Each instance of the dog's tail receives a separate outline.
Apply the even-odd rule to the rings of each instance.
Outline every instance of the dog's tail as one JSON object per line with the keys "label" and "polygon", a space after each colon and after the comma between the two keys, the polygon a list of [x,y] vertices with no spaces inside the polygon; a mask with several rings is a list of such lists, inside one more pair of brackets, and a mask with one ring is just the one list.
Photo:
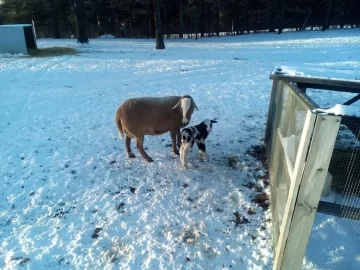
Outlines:
{"label": "dog's tail", "polygon": [[120,116],[118,113],[115,116],[115,122],[118,130],[119,136],[122,140],[124,138],[124,134],[121,121]]}

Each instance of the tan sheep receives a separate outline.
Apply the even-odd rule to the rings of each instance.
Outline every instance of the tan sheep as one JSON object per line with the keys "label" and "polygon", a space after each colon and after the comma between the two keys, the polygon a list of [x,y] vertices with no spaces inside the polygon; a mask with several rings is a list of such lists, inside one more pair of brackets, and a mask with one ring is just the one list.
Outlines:
{"label": "tan sheep", "polygon": [[144,135],[160,135],[170,131],[172,142],[172,151],[179,156],[179,152],[176,147],[176,138],[178,147],[180,147],[180,128],[185,127],[190,121],[193,111],[198,108],[191,96],[186,95],[184,96],[148,97],[131,98],[125,101],[117,110],[115,116],[115,120],[121,139],[124,133],[126,134],[125,144],[128,157],[133,158],[135,157],[131,150],[130,146],[131,138],[135,138],[137,150],[146,161],[153,162],[152,158],[148,156],[143,147]]}

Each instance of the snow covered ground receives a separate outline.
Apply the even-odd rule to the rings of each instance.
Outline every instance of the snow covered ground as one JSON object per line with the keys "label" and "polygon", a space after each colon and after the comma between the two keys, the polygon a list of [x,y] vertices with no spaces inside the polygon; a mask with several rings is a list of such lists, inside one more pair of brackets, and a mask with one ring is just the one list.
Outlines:
{"label": "snow covered ground", "polygon": [[[360,29],[317,32],[285,33],[281,35],[263,34],[193,40],[166,40],[166,50],[155,50],[154,40],[116,39],[91,40],[89,45],[81,45],[72,40],[38,40],[39,47],[63,46],[75,47],[82,52],[78,55],[44,58],[2,55],[0,61],[0,269],[261,269],[271,268],[273,261],[270,212],[252,201],[259,192],[268,192],[266,173],[260,162],[248,154],[252,146],[261,144],[264,135],[271,84],[268,76],[277,65],[316,67],[320,65],[329,70],[342,69],[358,80],[360,64]],[[115,110],[125,99],[136,96],[157,96],[191,94],[200,109],[193,114],[192,123],[196,124],[205,119],[215,117],[219,119],[207,141],[207,148],[211,159],[208,163],[197,160],[195,151],[190,155],[194,168],[187,170],[182,168],[178,157],[171,154],[169,134],[145,138],[145,146],[154,163],[145,163],[134,148],[137,159],[130,160],[126,158],[123,141],[118,138],[114,120]],[[331,107],[341,102],[335,94],[324,95],[315,91],[311,94],[320,105]],[[353,95],[343,94],[344,101]]]}

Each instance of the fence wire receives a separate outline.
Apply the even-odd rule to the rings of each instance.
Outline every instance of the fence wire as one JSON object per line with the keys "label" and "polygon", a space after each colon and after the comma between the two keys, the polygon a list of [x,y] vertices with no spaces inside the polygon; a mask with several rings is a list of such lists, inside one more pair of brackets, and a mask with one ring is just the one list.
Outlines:
{"label": "fence wire", "polygon": [[[273,233],[274,245],[276,246],[279,238],[280,228],[282,222],[290,187],[291,179],[289,172],[289,167],[293,168],[294,166],[297,153],[306,118],[308,107],[298,95],[298,94],[285,84],[284,87],[278,87],[275,99],[277,99],[276,106],[276,110],[277,116],[271,131],[273,139],[271,148],[272,152],[269,169],[271,180],[271,198]],[[286,161],[285,152],[286,151],[289,158],[288,162]]]}
{"label": "fence wire", "polygon": [[307,247],[306,253],[301,270],[302,269],[337,270],[356,270],[360,269],[360,235],[354,226],[354,221],[346,218],[333,216],[321,213],[317,213],[315,219],[312,230]]}
{"label": "fence wire", "polygon": [[302,269],[360,269],[360,118],[343,116],[329,167],[329,172],[332,177],[331,190],[330,195],[321,198],[327,203],[320,201],[318,210],[323,213],[317,213],[313,226],[303,263]]}

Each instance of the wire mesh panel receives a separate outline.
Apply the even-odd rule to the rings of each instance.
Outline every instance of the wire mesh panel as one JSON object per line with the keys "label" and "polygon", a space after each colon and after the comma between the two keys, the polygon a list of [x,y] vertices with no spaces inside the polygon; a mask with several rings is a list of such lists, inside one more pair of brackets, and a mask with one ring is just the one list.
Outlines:
{"label": "wire mesh panel", "polygon": [[360,233],[358,230],[357,221],[347,219],[347,218],[338,217],[320,213],[317,213],[313,226],[303,263],[302,269],[338,270],[356,270],[360,269]]}
{"label": "wire mesh panel", "polygon": [[352,117],[342,117],[341,124],[334,150],[329,169],[330,174],[333,176],[332,183],[332,189],[337,193],[345,195],[360,195],[360,140],[359,136],[360,126],[360,118]]}
{"label": "wire mesh panel", "polygon": [[268,120],[267,127],[267,147],[269,151],[269,170],[270,176],[272,217],[273,241],[274,246],[276,246],[279,238],[280,228],[283,218],[291,182],[291,176],[294,166],[302,133],[304,129],[304,125],[309,105],[302,99],[297,91],[289,84],[285,82],[274,82],[275,87],[273,87],[272,96],[269,113],[272,117]]}
{"label": "wire mesh panel", "polygon": [[279,136],[276,136],[273,159],[275,161],[271,167],[270,172],[271,186],[270,184],[271,192],[272,221],[273,227],[272,225],[273,232],[274,246],[276,246],[279,237],[281,224],[285,208],[287,198],[288,194],[289,186],[291,180],[286,165],[285,157],[283,148],[282,148]]}
{"label": "wire mesh panel", "polygon": [[328,184],[330,188],[330,192],[323,196],[319,204],[318,211],[312,230],[303,263],[302,269],[360,269],[360,118],[354,117],[343,116],[337,137],[329,168],[330,180]]}

